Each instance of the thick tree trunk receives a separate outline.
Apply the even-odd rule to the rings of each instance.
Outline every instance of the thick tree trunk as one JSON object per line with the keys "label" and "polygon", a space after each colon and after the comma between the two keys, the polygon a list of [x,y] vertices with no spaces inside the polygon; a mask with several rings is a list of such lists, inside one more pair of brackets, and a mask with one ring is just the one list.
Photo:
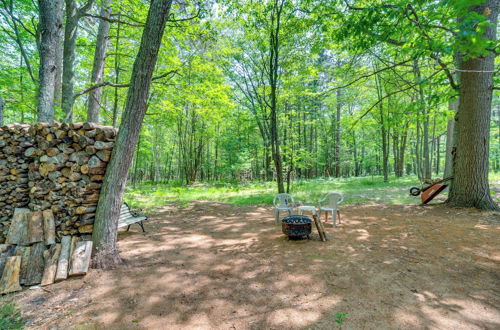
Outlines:
{"label": "thick tree trunk", "polygon": [[[106,57],[106,52],[109,36],[110,22],[105,19],[101,19],[99,23],[96,45],[94,56],[94,60],[91,79],[91,85],[102,83],[103,79],[105,59]],[[97,88],[89,93],[87,116],[87,121],[97,123],[99,122],[99,115],[100,103],[102,92],[102,88]],[[103,0],[101,6],[100,16],[109,19],[111,14],[110,0]]]}
{"label": "thick tree trunk", "polygon": [[143,119],[147,108],[146,104],[150,88],[151,81],[167,19],[173,0],[152,0],[150,6],[139,49],[134,64],[125,107],[120,127],[110,161],[107,168],[96,213],[93,235],[95,250],[93,262],[94,267],[103,268],[109,268],[121,262],[116,248],[117,234],[117,226],[122,199],[126,181]]}
{"label": "thick tree trunk", "polygon": [[37,115],[37,120],[41,122],[52,122],[54,119],[54,88],[56,76],[56,52],[59,32],[62,27],[62,22],[58,20],[58,10],[60,9],[58,5],[58,0],[39,0],[39,18],[40,40],[40,55],[39,78],[38,104]]}
{"label": "thick tree trunk", "polygon": [[[462,60],[459,67],[461,73],[460,84],[459,111],[457,126],[458,131],[456,144],[457,146],[454,167],[454,183],[449,195],[448,203],[453,206],[472,207],[488,210],[500,210],[499,206],[491,199],[488,178],[489,170],[488,166],[490,129],[494,64],[495,55],[491,53],[487,56]],[[473,6],[468,10],[481,14],[489,11],[488,20],[493,24],[486,29],[484,37],[490,40],[495,40],[496,34],[497,19],[499,7],[498,0],[489,0],[479,5]]]}

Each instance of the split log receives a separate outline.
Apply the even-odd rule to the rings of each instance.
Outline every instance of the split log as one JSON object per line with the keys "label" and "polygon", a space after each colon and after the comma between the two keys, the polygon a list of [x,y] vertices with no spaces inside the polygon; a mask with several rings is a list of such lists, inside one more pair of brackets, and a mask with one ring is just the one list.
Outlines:
{"label": "split log", "polygon": [[55,230],[55,223],[54,216],[51,210],[46,210],[42,212],[43,218],[44,228],[44,232],[45,244],[47,245],[51,245],[56,243]]}
{"label": "split log", "polygon": [[72,240],[71,236],[63,236],[61,239],[61,250],[57,265],[57,271],[55,277],[55,282],[67,279],[71,245]]}
{"label": "split log", "polygon": [[42,278],[44,270],[44,257],[43,255],[45,250],[45,246],[43,242],[35,243],[31,248],[29,261],[26,278],[26,285],[35,285],[41,283]]}
{"label": "split log", "polygon": [[1,244],[0,247],[0,275],[3,271],[3,270],[8,258],[14,255],[15,251],[15,246],[13,245]]}
{"label": "split log", "polygon": [[54,244],[48,250],[44,251],[45,266],[41,282],[42,286],[48,285],[54,283],[55,277],[57,271],[58,261],[60,255],[61,249],[61,244]]}
{"label": "split log", "polygon": [[20,283],[23,284],[26,282],[27,271],[29,262],[31,247],[29,246],[26,246],[22,247],[17,247],[15,255],[21,257],[21,264],[20,279]]}
{"label": "split log", "polygon": [[20,285],[20,275],[21,261],[21,257],[17,256],[13,256],[8,258],[5,266],[3,270],[2,276],[0,280],[0,294],[4,294],[19,291],[23,289]]}
{"label": "split log", "polygon": [[28,240],[30,243],[34,243],[41,242],[44,240],[43,229],[43,216],[42,212],[37,211],[39,212],[30,212],[27,217],[28,217]]}
{"label": "split log", "polygon": [[315,213],[313,216],[314,222],[318,231],[321,241],[327,241],[327,237],[322,223],[321,222],[321,221]]}
{"label": "split log", "polygon": [[71,276],[85,275],[87,272],[90,264],[92,249],[92,241],[83,241],[77,243],[74,251],[71,257],[70,269],[68,275]]}
{"label": "split log", "polygon": [[14,213],[13,218],[12,218],[8,235],[6,241],[7,244],[26,245],[28,244],[28,227],[27,214],[29,213],[29,209],[23,208],[15,208]]}

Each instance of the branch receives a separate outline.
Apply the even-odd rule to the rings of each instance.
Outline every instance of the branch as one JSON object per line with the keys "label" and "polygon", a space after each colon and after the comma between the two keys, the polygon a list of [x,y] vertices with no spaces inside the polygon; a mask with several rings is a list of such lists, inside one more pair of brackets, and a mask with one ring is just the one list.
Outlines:
{"label": "branch", "polygon": [[321,95],[334,91],[338,89],[342,89],[350,86],[354,84],[363,79],[368,78],[379,73],[407,63],[414,60],[414,56],[412,58],[395,64],[378,70],[372,72],[368,74],[363,75],[348,83],[344,85],[332,88],[320,94]]}
{"label": "branch", "polygon": [[[109,82],[104,82],[91,86],[88,88],[80,92],[75,94],[74,96],[75,100],[76,98],[92,91],[96,89],[98,89],[102,87],[109,86],[117,88],[125,88],[130,86],[130,84],[118,84],[114,83],[107,81]],[[154,81],[174,74],[178,72],[178,70],[176,69],[152,78],[152,81]]]}
{"label": "branch", "polygon": [[396,9],[400,8],[399,6],[395,5],[390,5],[386,4],[370,7],[355,7],[349,4],[347,0],[344,0],[345,5],[346,5],[349,10],[361,11],[366,10],[375,10],[383,8],[390,9]]}
{"label": "branch", "polygon": [[87,14],[89,13],[85,14],[82,16],[89,17],[90,17],[106,21],[110,23],[118,23],[130,26],[137,27],[144,27],[145,24],[143,23],[132,23],[124,21],[117,19],[110,18],[99,15]]}
{"label": "branch", "polygon": [[[384,96],[381,98],[375,103],[366,111],[353,123],[349,129],[350,130],[352,130],[357,123],[368,114],[379,104],[385,99],[396,94],[406,91],[420,84],[422,82],[417,82],[403,89],[389,93]],[[440,72],[444,69],[440,69],[429,76],[426,80],[428,80]]]}
{"label": "branch", "polygon": [[78,9],[78,15],[81,17],[86,14],[89,9],[91,8],[94,3],[95,0],[88,0],[87,3]]}

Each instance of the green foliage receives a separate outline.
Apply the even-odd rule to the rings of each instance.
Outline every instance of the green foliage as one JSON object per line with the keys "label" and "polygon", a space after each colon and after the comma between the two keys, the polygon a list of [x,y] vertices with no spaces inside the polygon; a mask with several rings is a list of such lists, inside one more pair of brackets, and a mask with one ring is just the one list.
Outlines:
{"label": "green foliage", "polygon": [[23,329],[25,322],[22,317],[20,312],[16,306],[12,303],[3,303],[0,307],[0,329],[5,330],[14,330]]}
{"label": "green foliage", "polygon": [[340,329],[341,329],[345,319],[347,317],[348,313],[337,313],[333,315],[334,318],[336,323],[339,324]]}

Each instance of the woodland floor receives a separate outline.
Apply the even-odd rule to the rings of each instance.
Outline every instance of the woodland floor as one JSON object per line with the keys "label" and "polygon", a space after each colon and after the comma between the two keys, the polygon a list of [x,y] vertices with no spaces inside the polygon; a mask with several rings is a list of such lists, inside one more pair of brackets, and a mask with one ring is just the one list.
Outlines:
{"label": "woodland floor", "polygon": [[335,329],[334,313],[348,313],[342,329],[397,329],[420,328],[443,329],[500,329],[500,323],[500,214],[448,208],[442,205],[427,206],[391,205],[352,205],[342,208],[342,224],[334,230],[330,223],[326,228],[330,239],[327,243],[320,242],[314,228],[311,240],[288,241],[274,223],[270,207],[236,206],[212,202],[197,202],[185,207],[165,206],[146,223],[147,233],[142,234],[138,225],[119,235],[119,248],[126,263],[113,271],[91,270],[87,276],[66,281],[42,289],[26,290],[11,297],[22,311],[29,328],[86,329],[287,329],[295,328]]}

